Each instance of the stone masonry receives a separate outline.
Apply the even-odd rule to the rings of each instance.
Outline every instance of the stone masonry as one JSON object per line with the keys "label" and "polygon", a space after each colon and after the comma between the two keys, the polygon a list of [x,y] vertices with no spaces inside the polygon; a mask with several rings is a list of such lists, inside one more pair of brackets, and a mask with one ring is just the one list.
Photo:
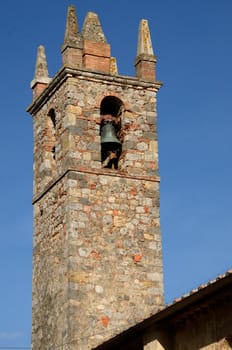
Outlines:
{"label": "stone masonry", "polygon": [[[33,92],[33,101],[27,110],[34,118],[34,238],[33,269],[33,311],[32,342],[33,350],[84,350],[91,349],[156,312],[163,303],[163,281],[159,205],[159,187],[157,131],[156,94],[162,84],[154,79],[156,59],[153,53],[147,21],[142,20],[140,27],[136,63],[136,77],[119,76],[115,58],[110,57],[110,46],[107,42],[96,14],[88,13],[80,34],[74,7],[69,6],[64,43],[62,47],[63,66],[54,78],[49,79],[44,48],[39,46],[35,74],[31,85]],[[120,106],[122,151],[118,169],[107,169],[102,166],[101,158],[100,122],[102,106],[107,102],[108,112]]]}

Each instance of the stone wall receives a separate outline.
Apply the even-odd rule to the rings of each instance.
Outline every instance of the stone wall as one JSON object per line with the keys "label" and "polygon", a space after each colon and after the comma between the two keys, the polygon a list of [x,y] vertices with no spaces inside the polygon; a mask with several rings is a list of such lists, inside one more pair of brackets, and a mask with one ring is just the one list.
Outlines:
{"label": "stone wall", "polygon": [[68,263],[67,265],[68,257],[66,241],[66,216],[65,209],[66,207],[65,182],[61,180],[52,188],[39,200],[34,205],[34,240],[33,263],[33,306],[32,339],[33,349],[50,349],[52,343],[61,344],[65,333],[61,334],[67,330],[68,314],[67,277]]}
{"label": "stone wall", "polygon": [[67,210],[70,224],[69,231],[69,278],[70,304],[77,310],[72,315],[71,329],[72,337],[77,338],[78,329],[84,330],[86,345],[90,343],[90,338],[94,340],[92,344],[101,341],[140,321],[157,310],[157,306],[162,304],[162,279],[161,248],[158,213],[155,209],[158,194],[156,183],[151,182],[104,175],[86,174],[71,171],[68,175],[69,181],[69,201]]}

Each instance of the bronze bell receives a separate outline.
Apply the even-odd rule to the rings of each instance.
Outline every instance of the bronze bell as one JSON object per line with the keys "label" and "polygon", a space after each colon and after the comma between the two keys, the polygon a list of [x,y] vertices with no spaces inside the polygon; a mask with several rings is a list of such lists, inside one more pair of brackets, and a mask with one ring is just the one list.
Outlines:
{"label": "bronze bell", "polygon": [[115,146],[121,145],[121,143],[117,137],[116,134],[116,130],[112,122],[110,121],[106,121],[102,127],[101,130],[101,144],[109,143],[113,145],[113,144],[117,144]]}
{"label": "bronze bell", "polygon": [[105,168],[118,169],[118,163],[120,155],[121,155],[122,145],[119,139],[117,138],[117,134],[118,126],[114,121],[110,120],[102,120],[100,129],[101,141],[101,156],[102,166]]}

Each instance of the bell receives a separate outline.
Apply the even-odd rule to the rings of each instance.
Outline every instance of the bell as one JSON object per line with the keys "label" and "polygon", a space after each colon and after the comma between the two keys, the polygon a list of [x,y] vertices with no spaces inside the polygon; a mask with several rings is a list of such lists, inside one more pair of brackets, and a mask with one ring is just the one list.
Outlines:
{"label": "bell", "polygon": [[105,168],[118,169],[118,164],[119,158],[121,154],[122,147],[121,143],[117,137],[117,134],[114,122],[110,120],[103,120],[101,124],[100,130],[101,140],[101,158],[102,166]]}
{"label": "bell", "polygon": [[111,122],[106,122],[103,126],[101,130],[101,144],[109,143],[112,144],[116,144],[115,146],[121,145],[121,143],[117,137],[115,128]]}

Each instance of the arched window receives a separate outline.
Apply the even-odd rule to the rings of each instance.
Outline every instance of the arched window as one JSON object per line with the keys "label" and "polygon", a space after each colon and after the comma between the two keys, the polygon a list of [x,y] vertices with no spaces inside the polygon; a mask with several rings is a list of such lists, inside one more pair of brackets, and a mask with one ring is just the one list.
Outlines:
{"label": "arched window", "polygon": [[121,117],[123,109],[123,102],[118,98],[114,96],[108,96],[102,99],[100,110],[101,119],[100,124],[101,148],[101,158],[102,166],[106,168],[118,169],[118,163],[122,150],[122,143],[123,141],[121,135]]}
{"label": "arched window", "polygon": [[50,145],[51,145],[50,149],[52,153],[52,158],[54,159],[56,158],[55,149],[55,143],[56,139],[55,135],[56,129],[56,117],[54,109],[50,109],[49,113],[48,114],[48,132],[50,139]]}
{"label": "arched window", "polygon": [[53,176],[56,169],[56,114],[54,109],[53,108],[49,110],[47,117],[47,151],[49,152],[48,157],[49,158],[52,172]]}

